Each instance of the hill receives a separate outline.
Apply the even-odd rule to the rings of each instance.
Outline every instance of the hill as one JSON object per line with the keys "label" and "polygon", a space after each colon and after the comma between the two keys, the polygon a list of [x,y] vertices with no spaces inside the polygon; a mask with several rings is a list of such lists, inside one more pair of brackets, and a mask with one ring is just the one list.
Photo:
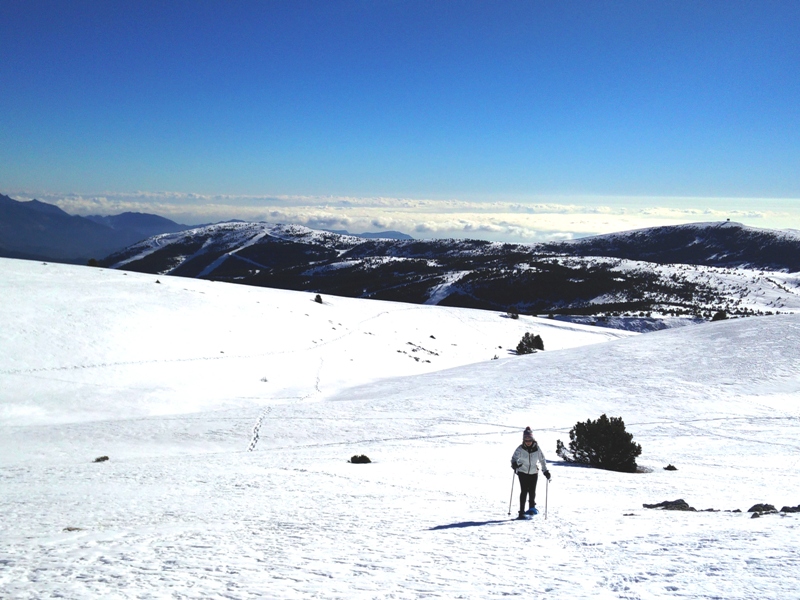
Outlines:
{"label": "hill", "polygon": [[[790,234],[748,228],[735,224],[708,224],[674,229],[674,233],[650,230],[561,245],[525,245],[492,243],[476,240],[369,240],[296,226],[238,222],[214,225],[151,238],[106,258],[102,263],[113,268],[355,297],[517,312],[522,314],[591,317],[590,323],[624,325],[632,320],[636,328],[662,328],[671,319],[686,322],[710,318],[719,311],[740,316],[799,310],[798,278],[783,271],[768,270],[766,266],[788,268],[800,254],[800,238]],[[673,256],[690,231],[695,239],[718,240],[696,245],[694,258],[687,249],[682,255],[683,263],[642,262],[643,257]],[[729,266],[733,253],[750,266]],[[716,266],[710,264],[712,248],[720,260]],[[782,253],[786,254],[782,263],[768,262]],[[738,247],[740,242],[753,250],[749,255]],[[761,253],[757,252],[755,239],[763,242]],[[610,255],[592,255],[606,249]],[[666,237],[673,243],[667,250]]]}
{"label": "hill", "polygon": [[755,228],[728,221],[715,223],[701,223],[644,229],[578,239],[544,246],[555,252],[565,252],[573,255],[614,257],[665,264],[675,263],[721,267],[735,267],[762,270],[800,272],[800,231],[794,230],[779,231]]}

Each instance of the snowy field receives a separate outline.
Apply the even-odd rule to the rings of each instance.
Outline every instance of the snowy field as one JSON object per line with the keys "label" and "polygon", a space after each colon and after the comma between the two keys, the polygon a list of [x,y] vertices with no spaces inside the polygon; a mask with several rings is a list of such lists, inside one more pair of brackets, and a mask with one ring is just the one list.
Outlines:
{"label": "snowy field", "polygon": [[[517,321],[493,312],[327,297],[319,305],[312,294],[0,258],[0,598],[8,598],[540,598],[800,598],[800,513],[752,518],[745,511],[755,503],[800,506],[800,315],[729,320],[641,335],[521,316]],[[647,473],[621,474],[569,466],[558,461],[554,448],[576,422],[604,414],[621,417],[644,451],[638,461]],[[512,476],[509,459],[529,424],[551,463],[552,483],[540,482],[537,499],[542,513],[531,521],[511,521],[508,515]],[[547,351],[523,357],[510,352],[526,330],[541,335]],[[641,505],[680,498],[703,512],[661,512]],[[373,464],[348,464],[354,454],[368,454]]]}

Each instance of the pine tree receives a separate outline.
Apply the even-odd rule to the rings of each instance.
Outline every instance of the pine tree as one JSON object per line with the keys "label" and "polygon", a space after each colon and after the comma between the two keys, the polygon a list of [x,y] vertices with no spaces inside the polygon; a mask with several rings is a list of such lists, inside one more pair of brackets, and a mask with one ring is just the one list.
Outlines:
{"label": "pine tree", "polygon": [[585,422],[578,422],[570,431],[569,451],[559,439],[557,445],[556,453],[567,462],[579,463],[602,469],[624,472],[635,472],[637,468],[636,459],[642,452],[641,446],[632,440],[633,436],[625,430],[625,424],[621,417],[616,417],[608,418],[605,413],[595,421],[590,419]]}
{"label": "pine tree", "polygon": [[544,346],[542,338],[538,334],[536,335],[526,332],[516,347],[516,351],[518,355],[534,353],[539,350],[544,350]]}

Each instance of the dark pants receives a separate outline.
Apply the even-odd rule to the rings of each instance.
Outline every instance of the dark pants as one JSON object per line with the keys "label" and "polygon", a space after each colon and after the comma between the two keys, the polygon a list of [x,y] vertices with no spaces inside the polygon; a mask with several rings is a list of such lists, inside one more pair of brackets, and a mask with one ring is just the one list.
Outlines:
{"label": "dark pants", "polygon": [[538,477],[538,472],[533,474],[527,474],[519,472],[517,473],[520,485],[520,512],[525,512],[525,506],[526,498],[529,497],[529,507],[535,507],[535,500],[536,488]]}

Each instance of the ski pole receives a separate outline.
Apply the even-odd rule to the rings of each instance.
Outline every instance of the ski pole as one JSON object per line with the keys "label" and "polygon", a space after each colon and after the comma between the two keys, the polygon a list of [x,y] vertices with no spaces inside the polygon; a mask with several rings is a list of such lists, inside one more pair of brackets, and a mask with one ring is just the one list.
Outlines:
{"label": "ski pole", "polygon": [[547,518],[547,511],[548,501],[549,483],[550,479],[548,477],[546,487],[546,494],[545,513],[545,521]]}
{"label": "ski pole", "polygon": [[513,497],[514,481],[516,473],[514,471],[512,474],[512,482],[510,499],[509,504],[508,514],[510,517],[511,511],[511,505]]}

